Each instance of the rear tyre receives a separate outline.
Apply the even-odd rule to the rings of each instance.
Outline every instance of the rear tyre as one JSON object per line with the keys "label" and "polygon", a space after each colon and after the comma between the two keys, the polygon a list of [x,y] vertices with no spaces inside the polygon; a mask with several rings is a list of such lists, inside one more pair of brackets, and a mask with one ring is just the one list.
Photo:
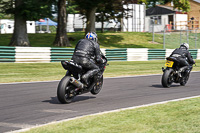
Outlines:
{"label": "rear tyre", "polygon": [[91,91],[90,92],[94,95],[96,95],[101,91],[103,83],[103,75],[95,85]]}
{"label": "rear tyre", "polygon": [[64,77],[63,77],[59,83],[57,90],[57,97],[60,103],[64,104],[69,103],[71,102],[74,97],[71,93],[70,91],[73,89],[72,86],[69,85],[70,77],[71,76],[66,76]]}
{"label": "rear tyre", "polygon": [[162,86],[165,87],[169,88],[173,82],[173,69],[166,69],[162,76]]}

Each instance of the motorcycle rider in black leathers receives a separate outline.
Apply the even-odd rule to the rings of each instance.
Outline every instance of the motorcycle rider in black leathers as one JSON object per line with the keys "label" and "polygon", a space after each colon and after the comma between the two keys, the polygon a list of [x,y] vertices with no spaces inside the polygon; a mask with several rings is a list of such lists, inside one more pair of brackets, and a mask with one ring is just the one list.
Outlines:
{"label": "motorcycle rider in black leathers", "polygon": [[171,57],[176,57],[176,59],[178,59],[180,64],[180,68],[181,67],[178,72],[179,76],[182,77],[181,72],[185,72],[183,71],[188,70],[187,73],[188,71],[188,74],[191,69],[193,64],[195,64],[195,62],[192,57],[190,52],[188,51],[189,49],[189,44],[185,43],[182,43],[179,48],[176,48],[172,53],[170,56]]}
{"label": "motorcycle rider in black leathers", "polygon": [[104,61],[101,57],[101,53],[99,45],[97,42],[97,34],[94,32],[90,32],[86,34],[85,39],[81,39],[76,45],[73,56],[72,55],[72,60],[83,67],[83,68],[87,70],[87,73],[82,76],[83,81],[87,84],[88,84],[88,78],[93,76],[99,72],[100,70],[98,66],[96,65],[94,61],[96,61],[98,63],[104,63]]}

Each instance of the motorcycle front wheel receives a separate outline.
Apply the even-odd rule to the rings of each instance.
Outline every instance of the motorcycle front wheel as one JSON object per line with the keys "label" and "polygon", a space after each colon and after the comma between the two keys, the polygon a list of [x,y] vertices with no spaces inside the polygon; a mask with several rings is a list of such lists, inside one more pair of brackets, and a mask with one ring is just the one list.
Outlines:
{"label": "motorcycle front wheel", "polygon": [[182,77],[180,84],[181,86],[185,86],[189,78],[189,74],[186,74],[186,75]]}
{"label": "motorcycle front wheel", "polygon": [[95,85],[91,91],[90,92],[94,95],[96,95],[101,91],[103,83],[103,75]]}
{"label": "motorcycle front wheel", "polygon": [[171,85],[173,82],[173,69],[166,69],[162,76],[162,85],[163,87],[167,87],[167,88],[171,87]]}
{"label": "motorcycle front wheel", "polygon": [[66,76],[64,77],[63,77],[59,83],[59,84],[57,88],[57,97],[60,103],[64,104],[68,103],[72,103],[71,102],[74,97],[71,93],[72,89],[73,89],[71,85],[69,84],[70,78],[70,76]]}

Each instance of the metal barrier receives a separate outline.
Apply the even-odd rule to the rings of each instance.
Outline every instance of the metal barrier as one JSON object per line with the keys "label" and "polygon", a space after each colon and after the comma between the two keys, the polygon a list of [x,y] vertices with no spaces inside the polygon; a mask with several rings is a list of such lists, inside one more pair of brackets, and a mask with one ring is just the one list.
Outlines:
{"label": "metal barrier", "polygon": [[48,47],[16,47],[15,52],[15,62],[50,62],[50,49],[52,48]]}
{"label": "metal barrier", "polygon": [[51,62],[58,62],[62,60],[70,60],[73,54],[74,50],[74,48],[51,48]]}
{"label": "metal barrier", "polygon": [[162,49],[149,49],[148,52],[148,60],[161,60],[165,59],[166,50]]}
{"label": "metal barrier", "polygon": [[[58,62],[62,60],[71,60],[74,50],[74,48],[61,48],[41,47],[6,47],[0,46],[0,62]],[[121,49],[101,49],[101,50],[105,55],[107,57],[108,61],[136,61],[155,60],[163,60],[171,54],[174,49],[149,49],[143,48],[145,49],[139,48],[123,48]],[[190,50],[189,50],[194,59],[200,59],[200,49],[192,49]]]}
{"label": "metal barrier", "polygon": [[127,51],[127,61],[147,61],[148,59],[148,49],[146,48],[128,48]]}
{"label": "metal barrier", "polygon": [[106,56],[109,62],[110,61],[126,61],[127,59],[127,49],[126,48],[124,49],[108,49],[104,50],[106,51]]}
{"label": "metal barrier", "polygon": [[0,46],[0,62],[15,62],[15,47]]}
{"label": "metal barrier", "polygon": [[[74,50],[74,48],[52,48],[51,51],[51,62],[58,62],[62,60],[70,60],[73,54]],[[120,61],[125,60],[126,62],[127,58],[127,52],[126,50],[128,49],[106,49],[105,52],[105,54],[108,60],[111,61],[118,61],[118,60]]]}
{"label": "metal barrier", "polygon": [[198,50],[196,49],[192,49],[188,51],[191,53],[191,54],[193,58],[193,59],[197,59]]}

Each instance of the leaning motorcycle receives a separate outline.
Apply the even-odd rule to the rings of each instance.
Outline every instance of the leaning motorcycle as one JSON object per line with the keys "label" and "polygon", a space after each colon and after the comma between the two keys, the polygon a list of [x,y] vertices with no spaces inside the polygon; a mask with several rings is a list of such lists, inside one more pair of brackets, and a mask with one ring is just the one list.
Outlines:
{"label": "leaning motorcycle", "polygon": [[103,61],[104,59],[104,63],[103,64],[99,64],[95,63],[99,66],[100,70],[101,71],[94,76],[89,78],[88,81],[89,82],[87,86],[82,80],[82,75],[84,75],[87,71],[79,65],[72,61],[61,61],[61,63],[64,69],[67,70],[66,74],[61,80],[57,88],[57,97],[60,102],[61,103],[65,104],[66,103],[71,103],[74,97],[81,94],[90,92],[94,95],[98,94],[100,91],[102,87],[103,83],[103,75],[105,68],[105,67],[107,64],[108,66],[106,57],[103,54],[102,57]]}
{"label": "leaning motorcycle", "polygon": [[190,73],[193,67],[192,66],[191,64],[190,69],[187,68],[187,66],[181,68],[184,71],[178,72],[179,68],[180,69],[180,65],[179,60],[178,60],[174,57],[168,57],[165,64],[166,68],[162,68],[163,73],[161,83],[162,81],[162,86],[165,87],[169,87],[167,88],[171,87],[172,83],[180,83],[181,86],[185,86],[189,78],[190,74]]}

